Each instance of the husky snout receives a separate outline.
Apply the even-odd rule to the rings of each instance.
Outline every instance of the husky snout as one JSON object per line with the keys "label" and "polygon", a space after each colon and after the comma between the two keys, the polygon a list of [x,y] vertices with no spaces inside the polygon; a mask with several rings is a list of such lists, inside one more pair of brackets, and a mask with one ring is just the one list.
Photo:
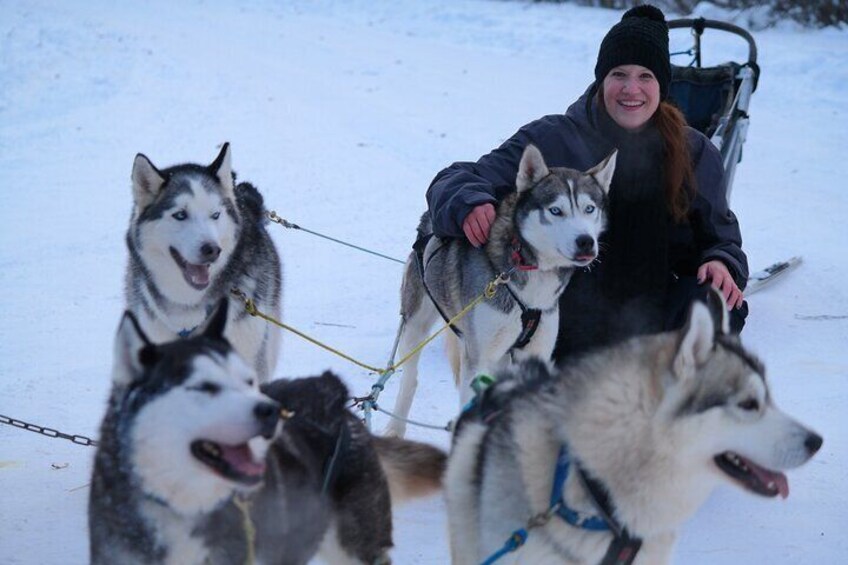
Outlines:
{"label": "husky snout", "polygon": [[809,432],[805,440],[804,445],[807,450],[810,457],[811,457],[819,450],[823,443],[823,438],[819,435],[814,432]]}
{"label": "husky snout", "polygon": [[205,242],[200,246],[199,253],[201,261],[199,262],[210,264],[217,260],[221,253],[221,247],[215,243],[211,242]]}
{"label": "husky snout", "polygon": [[575,249],[576,247],[575,259],[579,261],[591,261],[596,257],[595,242],[595,238],[587,234],[582,234],[575,239]]}
{"label": "husky snout", "polygon": [[260,426],[260,435],[267,439],[271,439],[275,433],[279,419],[280,411],[280,406],[277,402],[261,401],[256,404],[254,408],[253,413]]}

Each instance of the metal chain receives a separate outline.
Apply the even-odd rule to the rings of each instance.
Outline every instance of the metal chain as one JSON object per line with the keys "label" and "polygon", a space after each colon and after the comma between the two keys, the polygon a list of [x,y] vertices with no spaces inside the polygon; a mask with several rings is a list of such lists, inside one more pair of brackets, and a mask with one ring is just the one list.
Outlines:
{"label": "metal chain", "polygon": [[76,444],[86,446],[98,446],[97,441],[82,435],[72,435],[61,432],[51,428],[44,427],[5,416],[0,413],[0,423],[11,425],[18,428],[38,433],[49,437],[66,439]]}

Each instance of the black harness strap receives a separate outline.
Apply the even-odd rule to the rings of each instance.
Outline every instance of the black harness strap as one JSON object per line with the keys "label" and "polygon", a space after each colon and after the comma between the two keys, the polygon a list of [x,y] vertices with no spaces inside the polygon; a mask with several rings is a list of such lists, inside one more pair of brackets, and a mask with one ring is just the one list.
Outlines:
{"label": "black harness strap", "polygon": [[[542,310],[527,308],[507,283],[506,288],[522,312],[521,319],[521,332],[510,349],[521,349],[529,343],[538,328]],[[429,241],[435,235],[431,233],[419,238],[413,245],[419,273],[424,289],[437,311],[457,337],[462,337],[462,331],[454,325],[449,323],[450,319],[441,307],[433,295],[426,282],[425,275],[426,266],[424,260],[424,252]],[[520,248],[515,240],[514,245],[513,258],[518,257],[517,267],[521,270],[536,270],[535,266],[525,265],[519,253]],[[441,250],[443,246],[435,250],[434,254]]]}
{"label": "black harness strap", "polygon": [[521,349],[529,343],[538,328],[539,323],[541,316],[542,310],[527,308],[508,284],[505,284],[507,289],[516,303],[520,308],[522,312],[521,319],[521,332],[510,349]]}
{"label": "black harness strap", "polygon": [[327,493],[329,489],[335,486],[341,472],[342,466],[338,460],[345,455],[350,443],[350,432],[346,423],[343,421],[337,438],[333,453],[325,462],[323,471],[324,475],[322,493]]}
{"label": "black harness strap", "polygon": [[[445,313],[431,292],[426,282],[425,275],[424,252],[429,240],[435,235],[431,233],[416,240],[413,245],[422,285],[431,301],[437,311],[457,337],[461,337],[462,333],[460,329],[449,323],[450,319]],[[443,247],[439,247],[434,253],[438,252]]]}
{"label": "black harness strap", "polygon": [[625,527],[615,519],[612,505],[607,491],[602,484],[587,475],[585,471],[578,465],[577,470],[584,487],[591,497],[596,508],[608,525],[614,537],[600,565],[631,565],[635,559],[642,544],[642,538],[632,537]]}

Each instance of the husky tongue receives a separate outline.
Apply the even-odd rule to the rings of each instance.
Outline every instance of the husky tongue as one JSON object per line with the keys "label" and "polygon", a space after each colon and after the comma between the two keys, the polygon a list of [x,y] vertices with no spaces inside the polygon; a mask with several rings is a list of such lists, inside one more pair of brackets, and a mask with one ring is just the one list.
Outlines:
{"label": "husky tongue", "polygon": [[188,276],[195,285],[202,286],[208,284],[209,280],[209,268],[205,265],[197,265],[186,262],[185,267],[185,271]]}
{"label": "husky tongue", "polygon": [[788,481],[786,477],[783,473],[770,471],[754,464],[750,460],[746,460],[746,464],[753,475],[763,483],[761,484],[768,486],[773,485],[777,488],[778,492],[783,499],[787,498],[789,494],[789,490]]}
{"label": "husky tongue", "polygon": [[252,452],[247,444],[243,444],[238,446],[229,446],[221,445],[221,458],[229,464],[241,474],[252,477],[261,476],[265,470],[265,462],[254,462]]}

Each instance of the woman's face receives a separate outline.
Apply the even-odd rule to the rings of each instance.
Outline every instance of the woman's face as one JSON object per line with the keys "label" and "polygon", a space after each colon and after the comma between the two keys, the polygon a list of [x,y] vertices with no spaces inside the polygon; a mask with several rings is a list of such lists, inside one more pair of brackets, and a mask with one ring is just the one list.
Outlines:
{"label": "woman's face", "polygon": [[623,65],[612,68],[603,81],[603,96],[605,108],[608,114],[620,127],[633,132],[641,130],[650,119],[658,108],[660,100],[660,90],[658,82],[652,72],[643,66],[635,65]]}

